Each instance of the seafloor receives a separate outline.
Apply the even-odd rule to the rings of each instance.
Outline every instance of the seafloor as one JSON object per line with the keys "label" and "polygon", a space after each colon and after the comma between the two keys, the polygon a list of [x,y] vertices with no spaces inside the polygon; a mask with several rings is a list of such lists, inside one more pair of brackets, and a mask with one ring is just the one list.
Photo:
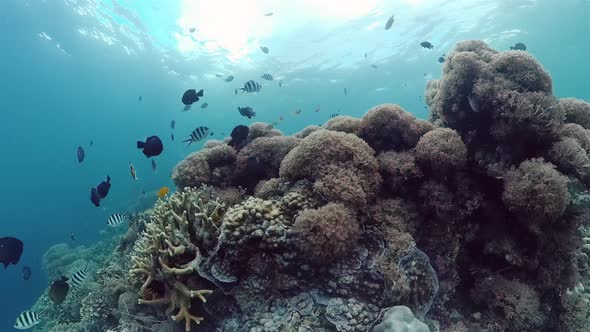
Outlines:
{"label": "seafloor", "polygon": [[551,77],[531,55],[522,51],[497,52],[479,40],[459,43],[445,61],[442,78],[428,83],[425,94],[430,110],[430,121],[420,120],[394,103],[375,106],[359,119],[341,115],[318,127],[313,125],[290,137],[264,123],[252,123],[246,143],[233,149],[222,141],[208,141],[202,150],[190,155],[176,166],[172,175],[178,191],[131,218],[127,233],[88,247],[53,246],[44,256],[44,267],[51,279],[75,271],[90,262],[93,278],[71,292],[64,303],[56,307],[42,294],[33,309],[47,312],[35,331],[192,331],[281,332],[334,331],[346,332],[441,331],[588,331],[590,311],[589,272],[590,238],[589,213],[590,159],[590,104],[578,99],[553,97]]}

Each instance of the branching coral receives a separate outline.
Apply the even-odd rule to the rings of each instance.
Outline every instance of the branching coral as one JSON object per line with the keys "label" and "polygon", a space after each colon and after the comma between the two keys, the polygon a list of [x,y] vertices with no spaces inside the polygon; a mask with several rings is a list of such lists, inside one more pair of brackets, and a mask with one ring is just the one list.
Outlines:
{"label": "branching coral", "polygon": [[160,200],[155,206],[153,218],[146,225],[146,229],[136,244],[132,256],[133,266],[129,273],[132,277],[141,281],[140,295],[145,297],[148,293],[160,295],[162,297],[148,299],[140,298],[139,304],[169,304],[167,315],[175,309],[180,310],[172,318],[177,321],[185,320],[186,332],[190,330],[191,320],[198,324],[203,319],[190,313],[191,301],[195,297],[205,302],[205,296],[213,291],[206,289],[194,290],[188,287],[193,284],[199,284],[199,279],[195,272],[201,252],[206,253],[215,245],[220,221],[224,214],[225,207],[206,195],[203,190],[186,188],[183,192],[174,194],[164,201]]}

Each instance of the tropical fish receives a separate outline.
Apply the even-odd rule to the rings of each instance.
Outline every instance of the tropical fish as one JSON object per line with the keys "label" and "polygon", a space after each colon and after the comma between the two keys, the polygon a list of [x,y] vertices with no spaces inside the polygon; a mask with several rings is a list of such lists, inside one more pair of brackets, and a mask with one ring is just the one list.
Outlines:
{"label": "tropical fish", "polygon": [[263,53],[268,54],[269,52],[269,51],[268,47],[262,46],[260,46],[260,50],[261,49]]}
{"label": "tropical fish", "polygon": [[364,55],[365,59],[366,59],[368,55],[366,51]]}
{"label": "tropical fish", "polygon": [[172,120],[170,124],[171,129],[175,129],[176,122],[174,121],[176,120]]}
{"label": "tropical fish", "polygon": [[110,176],[107,175],[107,181],[102,181],[96,188],[92,188],[91,191],[91,200],[95,205],[97,208],[100,204],[101,199],[106,197],[107,196],[111,186],[110,181]]}
{"label": "tropical fish", "polygon": [[239,88],[242,90],[242,94],[244,92],[252,93],[253,92],[258,92],[261,90],[262,86],[257,82],[251,80],[245,83],[243,88]]}
{"label": "tropical fish", "polygon": [[241,144],[242,143],[247,139],[249,133],[249,129],[247,126],[241,125],[237,125],[239,126],[234,127],[230,135],[231,139],[228,143],[228,145],[234,147]]}
{"label": "tropical fish", "polygon": [[153,159],[152,158],[151,163],[152,168],[155,172],[157,170],[157,166],[155,160]]}
{"label": "tropical fish", "polygon": [[340,115],[339,113],[332,113],[334,114],[330,114],[330,118],[334,118]]}
{"label": "tropical fish", "polygon": [[32,274],[31,268],[28,266],[24,266],[21,272],[23,280],[29,280]]}
{"label": "tropical fish", "polygon": [[171,133],[171,140],[174,141],[174,135],[175,134]]}
{"label": "tropical fish", "polygon": [[129,215],[127,212],[123,214],[117,213],[110,215],[107,219],[107,225],[111,227],[117,227],[127,220],[128,220]]}
{"label": "tropical fish", "polygon": [[199,101],[199,97],[203,97],[204,94],[202,89],[198,92],[194,89],[189,89],[184,92],[184,93],[181,99],[182,102],[185,106],[183,110],[188,111],[193,103]]}
{"label": "tropical fish", "polygon": [[234,77],[233,75],[231,75],[227,76],[224,80],[225,82],[229,82],[233,81]]}
{"label": "tropical fish", "polygon": [[131,162],[129,162],[130,166],[130,173],[132,177],[134,180],[138,180],[138,179],[137,175],[136,170]]}
{"label": "tropical fish", "polygon": [[347,93],[347,88],[344,88],[344,94],[346,97]]}
{"label": "tropical fish", "polygon": [[53,281],[49,288],[48,295],[51,301],[57,304],[61,304],[65,299],[69,291],[70,287],[68,283],[68,278],[62,275],[61,277]]}
{"label": "tropical fish", "polygon": [[77,150],[77,158],[79,163],[81,163],[83,162],[85,158],[85,154],[84,150],[80,145]]}
{"label": "tropical fish", "polygon": [[279,116],[279,120],[282,121],[284,120],[284,116],[280,115],[282,116]]}
{"label": "tropical fish", "polygon": [[77,271],[70,277],[69,281],[69,285],[72,287],[76,287],[80,285],[85,282],[88,276],[89,269],[87,263],[84,267]]}
{"label": "tropical fish", "polygon": [[215,74],[215,76],[219,78],[224,76],[222,75],[224,74]]}
{"label": "tropical fish", "polygon": [[374,64],[371,64],[371,67],[375,69],[378,69],[378,66]]}
{"label": "tropical fish", "polygon": [[443,63],[445,60],[445,56],[444,54],[438,58],[438,62],[441,63]]}
{"label": "tropical fish", "polygon": [[139,141],[137,141],[137,148],[139,149],[143,149],[143,153],[146,157],[147,158],[155,156],[160,155],[163,150],[163,145],[161,141],[158,136],[151,136],[147,138],[145,142]]}
{"label": "tropical fish", "polygon": [[390,16],[387,22],[386,21],[385,30],[389,30],[394,22],[394,16]]}
{"label": "tropical fish", "polygon": [[192,131],[188,139],[187,139],[182,142],[188,142],[187,148],[188,147],[193,143],[199,142],[209,136],[209,128],[204,126],[201,126],[196,128],[196,129]]}
{"label": "tropical fish", "polygon": [[194,33],[196,30],[197,29],[193,27],[189,29],[190,34],[191,33]]}
{"label": "tropical fish", "polygon": [[319,106],[315,109],[314,113],[315,112],[317,112],[315,113],[320,112],[320,107]]}
{"label": "tropical fish", "polygon": [[273,15],[273,12],[269,12],[263,15],[269,17]]}
{"label": "tropical fish", "polygon": [[480,107],[479,99],[478,97],[472,94],[469,94],[468,98],[468,102],[471,108],[474,112],[479,112],[480,110],[479,105]]}
{"label": "tropical fish", "polygon": [[169,193],[170,189],[167,187],[165,186],[161,188],[160,189],[157,193],[157,195],[160,199],[161,198],[165,196]]}
{"label": "tropical fish", "polygon": [[282,87],[282,80],[280,80],[279,83],[279,87]]}
{"label": "tropical fish", "polygon": [[72,231],[70,234],[70,240],[72,241],[76,241],[75,235]]}
{"label": "tropical fish", "polygon": [[100,196],[96,188],[91,188],[91,194],[90,198],[92,203],[97,207],[101,206],[100,205]]}
{"label": "tropical fish", "polygon": [[256,114],[251,107],[238,107],[239,114],[250,119],[255,116],[256,116]]}
{"label": "tropical fish", "polygon": [[260,76],[262,77],[261,78],[271,81],[273,80],[273,76],[270,74],[264,74]]}
{"label": "tropical fish", "polygon": [[142,96],[140,94],[139,98],[139,102],[143,101],[142,100]]}
{"label": "tropical fish", "polygon": [[209,104],[208,103],[204,103],[201,105],[201,109],[203,109],[207,108]]}
{"label": "tropical fish", "polygon": [[302,110],[300,109],[298,109],[293,112],[295,113],[293,114],[298,115],[302,113]]}
{"label": "tropical fish", "polygon": [[427,41],[423,41],[425,42],[421,42],[420,45],[421,46],[424,48],[431,49],[435,46],[434,45]]}
{"label": "tropical fish", "polygon": [[512,46],[510,46],[510,50],[519,50],[526,51],[527,48],[525,44],[520,42],[518,43],[517,43]]}
{"label": "tropical fish", "polygon": [[19,314],[13,327],[16,329],[20,330],[24,330],[29,329],[38,324],[41,322],[40,314],[38,314],[33,311],[28,310]]}
{"label": "tropical fish", "polygon": [[237,96],[238,92],[238,89],[235,89],[235,93]]}
{"label": "tropical fish", "polygon": [[22,254],[23,250],[23,246],[24,246],[22,241],[16,238],[12,237],[4,237],[0,239],[0,262],[3,263],[5,270],[9,264],[14,264],[14,265],[18,264]]}
{"label": "tropical fish", "polygon": [[93,146],[93,140],[90,140],[89,145],[89,146]]}

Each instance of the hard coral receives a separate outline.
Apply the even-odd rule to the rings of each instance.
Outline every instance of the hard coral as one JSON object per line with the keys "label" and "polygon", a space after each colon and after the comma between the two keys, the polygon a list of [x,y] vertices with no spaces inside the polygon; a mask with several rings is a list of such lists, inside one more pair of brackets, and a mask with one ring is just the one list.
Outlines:
{"label": "hard coral", "polygon": [[432,124],[417,118],[397,105],[391,104],[384,104],[373,107],[362,118],[359,125],[358,136],[366,141],[375,151],[379,152],[389,150],[394,150],[399,151],[413,148],[421,136],[433,128]]}
{"label": "hard coral", "polygon": [[[322,195],[326,195],[338,201],[339,193],[345,194],[349,192],[349,185],[355,186],[354,193],[360,196],[353,201],[361,204],[373,198],[380,185],[381,181],[377,168],[377,164],[373,151],[365,142],[354,135],[325,130],[318,130],[302,140],[300,144],[288,153],[281,163],[279,173],[281,177],[294,181],[304,179],[314,182],[320,181],[316,187]],[[341,176],[337,179],[333,178]]]}
{"label": "hard coral", "polygon": [[436,172],[445,170],[462,168],[466,162],[467,152],[466,148],[457,132],[448,128],[437,128],[423,135],[420,139],[415,148],[416,154],[416,160],[421,164],[430,170]]}
{"label": "hard coral", "polygon": [[282,136],[275,136],[273,137],[263,137],[257,138],[242,148],[236,158],[236,168],[235,170],[236,176],[246,176],[251,177],[253,172],[248,166],[250,158],[254,158],[257,160],[256,165],[256,173],[260,174],[261,178],[267,178],[277,177],[279,173],[279,168],[282,160],[291,150],[299,144],[300,140],[294,137]]}
{"label": "hard coral", "polygon": [[392,193],[397,194],[414,190],[419,181],[423,176],[422,172],[416,163],[416,159],[413,152],[408,151],[400,152],[389,151],[379,154],[377,157],[380,173],[383,178],[384,187],[387,187]]}
{"label": "hard coral", "polygon": [[[193,297],[205,302],[205,295],[210,294],[213,290],[204,289],[196,290],[190,289],[189,285],[205,284],[196,273],[197,264],[201,252],[207,252],[214,246],[218,233],[219,222],[224,212],[224,206],[213,200],[201,190],[185,188],[184,192],[173,194],[165,200],[159,200],[154,209],[154,216],[146,225],[146,229],[135,245],[132,260],[133,266],[129,273],[135,279],[142,282],[139,294],[144,297],[139,300],[139,304],[169,304],[167,314],[178,308],[178,313],[172,317],[175,321],[184,320],[186,331],[190,331],[191,320],[198,324],[204,318],[192,315],[189,311]],[[160,298],[152,296],[146,299],[148,293],[157,294]]]}
{"label": "hard coral", "polygon": [[356,134],[359,128],[360,120],[349,116],[338,116],[331,119],[326,122],[322,127],[323,129],[342,132]]}
{"label": "hard coral", "polygon": [[351,251],[359,237],[360,233],[359,223],[349,210],[344,205],[331,203],[318,209],[309,209],[305,210],[296,218],[294,226],[295,233],[298,240],[298,248],[311,260],[317,262],[328,262],[335,259],[338,259],[347,254]]}
{"label": "hard coral", "polygon": [[265,137],[280,136],[284,135],[278,130],[275,130],[273,126],[266,123],[260,122],[253,122],[249,127],[248,140],[253,140],[260,137]]}
{"label": "hard coral", "polygon": [[546,162],[542,159],[533,159],[522,162],[517,169],[509,171],[506,175],[504,180],[504,191],[502,195],[502,199],[509,209],[518,213],[531,217],[530,220],[554,220],[560,217],[564,212],[570,200],[567,188],[567,178],[556,170],[554,165]]}

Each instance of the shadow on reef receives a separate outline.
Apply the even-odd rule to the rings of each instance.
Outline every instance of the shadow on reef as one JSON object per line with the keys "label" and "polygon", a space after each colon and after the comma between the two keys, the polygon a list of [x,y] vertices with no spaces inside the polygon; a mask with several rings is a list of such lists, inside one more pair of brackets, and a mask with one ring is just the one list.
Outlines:
{"label": "shadow on reef", "polygon": [[[63,311],[80,304],[94,314],[82,315],[74,324],[94,327],[83,331],[342,331],[429,331],[584,331],[590,311],[589,275],[590,229],[587,220],[590,197],[590,104],[573,98],[555,99],[550,77],[532,56],[522,51],[497,52],[478,40],[459,43],[445,60],[442,79],[428,82],[426,97],[431,113],[430,122],[418,119],[395,104],[383,104],[370,109],[360,120],[342,115],[289,137],[263,123],[252,123],[248,139],[241,146],[231,147],[222,141],[208,141],[202,150],[192,154],[178,164],[172,173],[179,192],[157,202],[153,210],[137,215],[109,261],[105,261],[97,274],[98,289],[55,310],[43,331],[78,331],[68,326]],[[38,310],[50,305],[41,298]]]}

